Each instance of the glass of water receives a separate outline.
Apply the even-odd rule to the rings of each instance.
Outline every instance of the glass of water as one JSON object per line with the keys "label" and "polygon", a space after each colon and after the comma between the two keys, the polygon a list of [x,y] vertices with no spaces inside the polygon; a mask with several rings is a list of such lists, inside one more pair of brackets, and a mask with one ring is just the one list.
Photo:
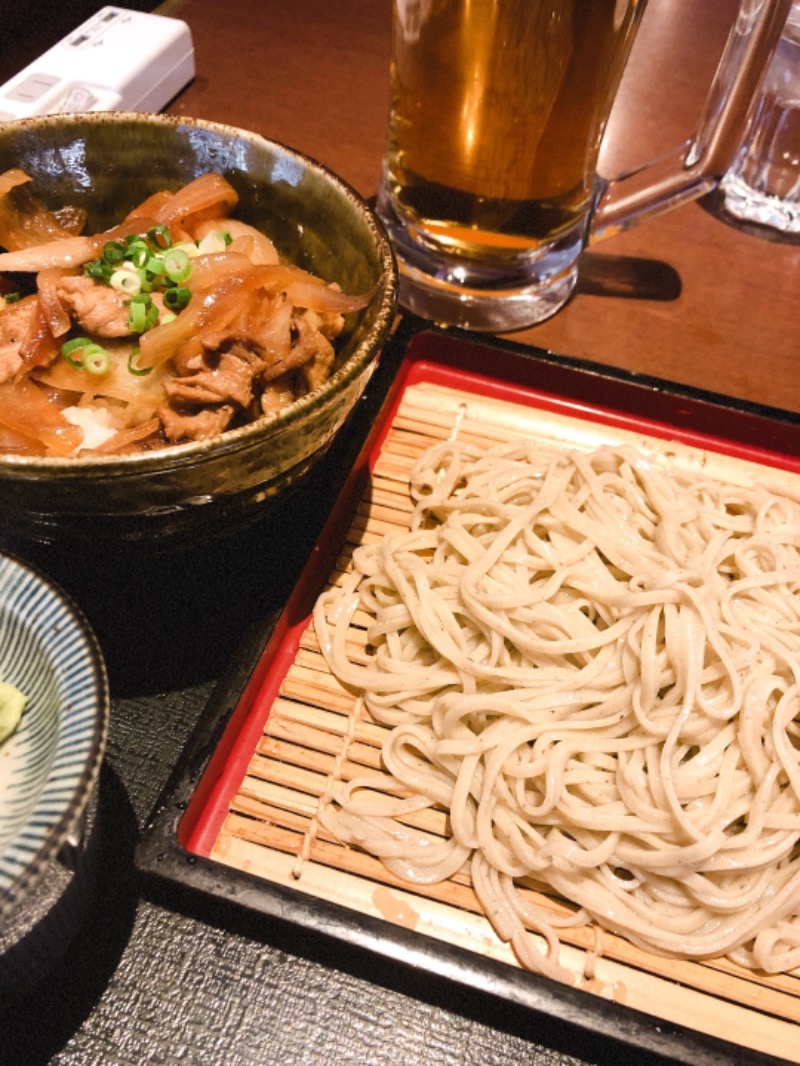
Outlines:
{"label": "glass of water", "polygon": [[781,38],[749,116],[744,139],[732,165],[721,184],[725,210],[737,219],[770,227],[786,233],[800,234],[800,0],[795,0]]}

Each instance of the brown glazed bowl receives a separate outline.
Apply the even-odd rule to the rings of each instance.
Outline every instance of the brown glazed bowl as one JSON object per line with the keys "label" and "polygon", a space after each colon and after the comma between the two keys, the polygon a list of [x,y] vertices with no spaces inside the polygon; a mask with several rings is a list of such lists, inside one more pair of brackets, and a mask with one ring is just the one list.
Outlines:
{"label": "brown glazed bowl", "polygon": [[64,543],[100,533],[107,542],[176,544],[196,542],[212,532],[236,527],[296,486],[324,453],[364,390],[391,325],[396,305],[397,269],[385,232],[366,202],[330,170],[296,151],[244,130],[199,120],[139,113],[95,113],[87,115],[57,115],[0,124],[0,171],[19,166],[33,179],[32,190],[52,208],[71,203],[88,209],[87,233],[109,228],[149,194],[163,188],[176,188],[210,169],[223,173],[241,196],[235,215],[267,232],[285,258],[354,294],[377,288],[368,308],[348,316],[345,331],[338,341],[336,368],[327,383],[275,415],[204,441],[171,446],[145,454],[116,457],[46,458],[0,455],[0,536],[14,545]]}

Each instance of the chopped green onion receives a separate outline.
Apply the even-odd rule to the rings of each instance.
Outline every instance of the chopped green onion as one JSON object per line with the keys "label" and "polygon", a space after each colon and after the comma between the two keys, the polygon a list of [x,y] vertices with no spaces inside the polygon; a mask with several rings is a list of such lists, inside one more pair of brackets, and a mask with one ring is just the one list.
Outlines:
{"label": "chopped green onion", "polygon": [[166,290],[164,294],[164,302],[166,307],[175,312],[179,311],[186,307],[191,297],[191,291],[185,287],[174,287]]}
{"label": "chopped green onion", "polygon": [[148,294],[155,289],[164,294],[166,304],[172,312],[180,311],[188,303],[191,293],[180,285],[190,276],[192,269],[191,259],[203,250],[223,250],[230,241],[230,235],[221,231],[210,232],[202,242],[184,241],[173,244],[169,227],[160,224],[149,228],[146,237],[131,233],[121,241],[109,241],[104,245],[101,257],[84,264],[84,274],[133,298],[126,302],[129,307],[129,329],[140,334],[159,322],[158,310]]}
{"label": "chopped green onion", "polygon": [[112,266],[99,259],[95,259],[84,264],[84,273],[88,276],[94,279],[107,284],[110,277],[114,270]]}
{"label": "chopped green onion", "polygon": [[166,275],[173,282],[178,284],[186,280],[191,273],[192,269],[191,263],[186,252],[179,249],[171,249],[165,256],[163,262]]}
{"label": "chopped green onion", "polygon": [[168,227],[162,224],[158,224],[147,231],[147,237],[151,244],[158,249],[166,249],[170,247],[172,243],[172,239],[170,231]]}
{"label": "chopped green onion", "polygon": [[18,302],[21,298],[21,294],[17,292],[6,293],[4,299],[7,304],[12,304]]}
{"label": "chopped green onion", "polygon": [[158,309],[149,294],[143,293],[132,298],[128,303],[129,310],[128,325],[132,332],[141,333],[155,325],[158,320]]}
{"label": "chopped green onion", "polygon": [[135,301],[131,301],[129,305],[129,312],[128,323],[132,332],[140,333],[144,331],[146,322],[147,308],[143,303]]}
{"label": "chopped green onion", "polygon": [[82,337],[78,337],[64,343],[61,349],[62,355],[70,354],[74,351],[87,345],[93,343],[89,338]]}
{"label": "chopped green onion", "polygon": [[110,368],[110,358],[107,351],[87,337],[78,337],[64,343],[61,348],[61,355],[69,365],[78,370],[85,370],[98,375],[107,373]]}
{"label": "chopped green onion", "polygon": [[137,346],[131,350],[128,360],[128,370],[132,375],[139,376],[145,376],[152,372],[153,367],[143,368],[138,368],[135,364],[135,360],[137,360],[141,350]]}
{"label": "chopped green onion", "polygon": [[112,274],[108,281],[109,286],[114,289],[132,295],[138,295],[142,290],[143,285],[142,281],[142,277],[140,273],[133,264],[126,261]]}
{"label": "chopped green onion", "polygon": [[153,275],[161,275],[165,273],[165,260],[164,256],[150,254],[145,264],[145,269]]}
{"label": "chopped green onion", "polygon": [[89,338],[80,337],[64,343],[61,348],[61,354],[65,361],[75,369],[84,370],[83,358],[81,354],[78,358],[72,353],[79,352],[93,343]]}
{"label": "chopped green onion", "polygon": [[85,370],[94,375],[99,376],[108,373],[111,367],[111,360],[108,352],[99,345],[94,344],[84,349],[83,363]]}
{"label": "chopped green onion", "polygon": [[145,267],[151,255],[151,251],[150,247],[146,241],[140,237],[135,237],[128,245],[126,258],[135,266],[139,268]]}
{"label": "chopped green onion", "polygon": [[125,258],[126,250],[123,243],[116,241],[109,241],[104,244],[102,255],[102,259],[107,263],[113,264],[121,262]]}

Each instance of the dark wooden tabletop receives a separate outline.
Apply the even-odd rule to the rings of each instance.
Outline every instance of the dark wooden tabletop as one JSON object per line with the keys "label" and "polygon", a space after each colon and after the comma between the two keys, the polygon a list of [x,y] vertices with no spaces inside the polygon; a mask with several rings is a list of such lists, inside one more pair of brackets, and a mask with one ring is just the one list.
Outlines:
{"label": "dark wooden tabletop", "polygon": [[[640,373],[652,374],[760,403],[800,411],[798,320],[800,245],[746,232],[716,217],[714,196],[603,242],[589,252],[579,290],[567,308],[548,322],[515,335],[515,339]],[[168,109],[175,113],[234,123],[296,147],[332,167],[368,198],[376,193],[386,126],[390,27],[388,0],[370,3],[359,0],[298,0],[297,5],[243,0],[177,0],[172,9],[193,28],[199,76]],[[601,162],[609,177],[674,149],[694,133],[705,96],[738,5],[736,0],[650,0],[608,130]]]}
{"label": "dark wooden tabletop", "polygon": [[[161,559],[112,576],[56,558],[44,561],[89,615],[108,662],[113,698],[111,729],[98,802],[101,835],[94,896],[77,938],[10,1013],[0,1008],[0,1063],[121,1064],[169,1063],[214,1066],[318,1064],[586,1066],[627,1061],[609,1044],[480,994],[332,945],[307,942],[295,931],[236,924],[215,910],[168,908],[143,893],[132,866],[136,841],[246,625],[285,593],[279,579],[283,549],[269,524],[185,560]],[[578,290],[569,305],[551,320],[510,339],[601,364],[800,413],[797,312],[800,244],[743,231],[722,219],[713,196],[598,245],[587,253]],[[169,112],[242,126],[301,150],[332,168],[369,199],[377,190],[388,108],[389,0],[169,0],[155,10],[185,20],[193,35],[198,75],[168,108]],[[691,135],[737,5],[733,0],[651,0],[609,128],[602,164],[609,175],[671,149]],[[14,7],[15,42],[0,36],[0,75],[7,78],[71,27],[46,4]],[[297,508],[282,515],[284,537],[303,525]],[[657,1061],[638,1055],[637,1066]]]}

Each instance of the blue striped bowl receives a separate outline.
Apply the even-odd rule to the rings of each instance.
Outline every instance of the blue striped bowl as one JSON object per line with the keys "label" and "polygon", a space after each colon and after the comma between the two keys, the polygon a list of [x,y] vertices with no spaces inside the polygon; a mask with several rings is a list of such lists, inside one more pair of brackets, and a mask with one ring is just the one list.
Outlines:
{"label": "blue striped bowl", "polygon": [[66,843],[76,843],[80,837],[85,809],[96,783],[105,746],[109,713],[109,695],[105,666],[95,638],[85,619],[64,593],[32,567],[14,557],[0,553],[0,679],[18,686],[29,698],[18,729],[0,748],[0,922],[35,884]]}

